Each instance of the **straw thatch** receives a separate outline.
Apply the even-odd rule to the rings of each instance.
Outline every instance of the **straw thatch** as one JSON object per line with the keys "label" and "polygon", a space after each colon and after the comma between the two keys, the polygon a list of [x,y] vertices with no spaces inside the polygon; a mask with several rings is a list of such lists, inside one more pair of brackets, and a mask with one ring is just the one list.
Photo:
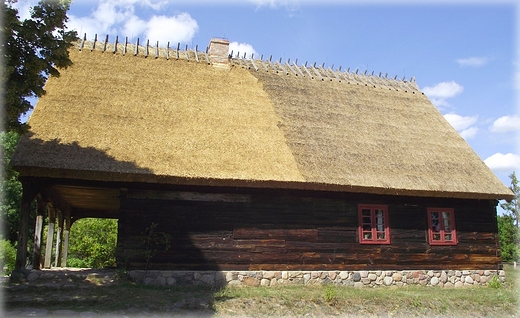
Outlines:
{"label": "straw thatch", "polygon": [[60,78],[50,78],[46,86],[47,94],[40,99],[30,119],[31,133],[21,140],[12,162],[23,176],[38,176],[107,181],[130,181],[179,184],[290,188],[423,196],[500,199],[512,197],[512,193],[496,177],[413,83],[373,77],[356,78],[351,74],[312,69],[318,75],[311,80],[309,69],[292,65],[267,65],[260,61],[233,60],[231,68],[216,68],[207,64],[203,53],[180,52],[177,60],[175,51],[170,51],[168,61],[163,48],[160,53],[161,58],[154,58],[152,48],[147,58],[140,54],[134,56],[132,47],[124,56],[119,44],[116,54],[109,48],[104,52],[98,47],[91,51],[86,45],[82,51],[73,48],[70,55],[75,65],[62,71]]}

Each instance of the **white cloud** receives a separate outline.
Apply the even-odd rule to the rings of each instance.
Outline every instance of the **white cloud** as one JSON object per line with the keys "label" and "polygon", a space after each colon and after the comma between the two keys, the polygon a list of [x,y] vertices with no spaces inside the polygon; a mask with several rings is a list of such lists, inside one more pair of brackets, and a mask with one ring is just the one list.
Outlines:
{"label": "white cloud", "polygon": [[490,131],[500,133],[511,132],[516,131],[520,131],[520,116],[518,115],[508,115],[499,118],[495,120],[491,126],[489,127]]}
{"label": "white cloud", "polygon": [[229,46],[229,53],[233,52],[233,56],[235,56],[240,53],[240,57],[243,57],[245,52],[247,58],[250,58],[252,53],[258,57],[258,53],[255,50],[252,45],[245,43],[231,42]]}
{"label": "white cloud", "polygon": [[511,153],[504,154],[500,153],[497,153],[485,159],[484,161],[487,166],[494,171],[501,171],[505,172],[509,171],[520,171],[520,155]]}
{"label": "white cloud", "polygon": [[470,128],[463,130],[459,133],[461,137],[465,139],[466,140],[471,139],[475,136],[478,131],[478,128],[476,127],[470,127]]}
{"label": "white cloud", "polygon": [[444,115],[444,118],[458,131],[465,130],[476,122],[478,118],[478,116],[461,116],[457,114],[451,113]]}
{"label": "white cloud", "polygon": [[468,66],[479,67],[484,65],[487,64],[488,60],[487,58],[483,57],[468,57],[470,58],[458,59],[457,58],[457,63],[461,66]]}
{"label": "white cloud", "polygon": [[463,87],[454,81],[444,82],[439,83],[432,87],[427,86],[423,88],[423,92],[427,95],[433,97],[444,98],[444,99],[453,97],[457,95],[463,91]]}
{"label": "white cloud", "polygon": [[168,41],[174,43],[178,42],[187,43],[191,41],[198,30],[198,23],[189,14],[185,12],[170,16],[160,15],[153,15],[147,20],[139,18],[135,13],[139,6],[148,8],[158,11],[168,2],[164,1],[140,0],[101,0],[96,8],[91,15],[83,17],[69,16],[69,21],[68,25],[69,29],[75,29],[81,38],[85,32],[88,39],[93,39],[94,34],[98,34],[98,38],[106,34],[113,37],[117,35],[131,38],[132,39],[139,37],[142,44],[147,40],[154,42],[159,41],[161,46],[165,46]]}
{"label": "white cloud", "polygon": [[464,88],[459,84],[453,81],[449,82],[443,82],[439,83],[434,86],[425,86],[422,90],[430,99],[434,105],[438,107],[443,106],[449,106],[445,99],[451,98],[461,93]]}
{"label": "white cloud", "polygon": [[122,28],[122,30],[123,34],[124,34],[130,38],[135,38],[144,33],[147,27],[146,25],[146,21],[140,19],[140,18],[136,16],[132,16],[126,20]]}
{"label": "white cloud", "polygon": [[173,43],[186,43],[191,41],[198,30],[198,26],[197,21],[192,18],[188,13],[181,13],[177,15],[168,17],[166,16],[153,16],[146,24],[146,38],[164,44],[169,41]]}
{"label": "white cloud", "polygon": [[458,131],[461,137],[467,140],[472,138],[476,135],[478,131],[478,127],[472,127],[472,125],[476,123],[478,119],[478,116],[462,116],[453,113],[450,113],[443,116],[450,124],[453,127]]}

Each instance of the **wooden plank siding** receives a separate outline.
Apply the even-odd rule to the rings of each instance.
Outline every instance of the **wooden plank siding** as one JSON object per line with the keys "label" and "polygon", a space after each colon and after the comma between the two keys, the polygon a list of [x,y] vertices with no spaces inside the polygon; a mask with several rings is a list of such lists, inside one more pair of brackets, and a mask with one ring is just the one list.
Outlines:
{"label": "wooden plank siding", "polygon": [[[146,263],[144,241],[147,227],[153,223],[157,224],[156,233],[167,233],[170,237],[170,248],[166,251],[162,245],[153,247],[154,254],[147,269],[190,270],[346,270],[379,269],[492,269],[500,267],[495,201],[489,200],[467,200],[346,194],[321,192],[287,191],[280,193],[258,190],[235,189],[236,193],[223,193],[183,195],[149,191],[145,192],[129,190],[127,195],[121,198],[117,255],[118,267],[130,269],[145,269]],[[358,206],[360,204],[388,204],[391,241],[390,245],[364,245],[358,243]],[[427,211],[428,207],[454,208],[458,244],[454,246],[429,246],[427,239]]]}

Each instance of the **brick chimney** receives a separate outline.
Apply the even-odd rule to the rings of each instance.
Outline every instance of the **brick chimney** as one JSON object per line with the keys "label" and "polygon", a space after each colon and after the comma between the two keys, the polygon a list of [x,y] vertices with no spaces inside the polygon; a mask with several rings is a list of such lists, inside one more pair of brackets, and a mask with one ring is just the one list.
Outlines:
{"label": "brick chimney", "polygon": [[210,40],[209,49],[208,51],[209,55],[210,63],[215,67],[229,68],[229,40],[225,39],[217,38],[213,38]]}

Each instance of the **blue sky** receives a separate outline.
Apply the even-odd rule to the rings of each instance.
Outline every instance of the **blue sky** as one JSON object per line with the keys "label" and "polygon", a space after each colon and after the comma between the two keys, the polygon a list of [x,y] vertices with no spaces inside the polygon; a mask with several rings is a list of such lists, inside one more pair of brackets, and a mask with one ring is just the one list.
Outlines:
{"label": "blue sky", "polygon": [[[518,48],[520,6],[513,1],[424,1],[330,1],[292,1],[262,0],[222,1],[90,0],[75,0],[71,6],[68,25],[82,35],[87,32],[87,39],[109,35],[109,41],[113,41],[116,35],[135,43],[137,38],[164,46],[169,41],[173,48],[179,41],[182,47],[205,49],[212,37],[224,37],[231,41],[231,49],[259,57],[287,60],[323,64],[328,67],[375,72],[408,79],[414,75],[420,88],[432,101],[443,115],[506,185],[510,184],[509,174],[515,171],[520,175],[520,118],[518,106],[520,79]],[[20,0],[19,6],[29,5],[35,1]]]}

